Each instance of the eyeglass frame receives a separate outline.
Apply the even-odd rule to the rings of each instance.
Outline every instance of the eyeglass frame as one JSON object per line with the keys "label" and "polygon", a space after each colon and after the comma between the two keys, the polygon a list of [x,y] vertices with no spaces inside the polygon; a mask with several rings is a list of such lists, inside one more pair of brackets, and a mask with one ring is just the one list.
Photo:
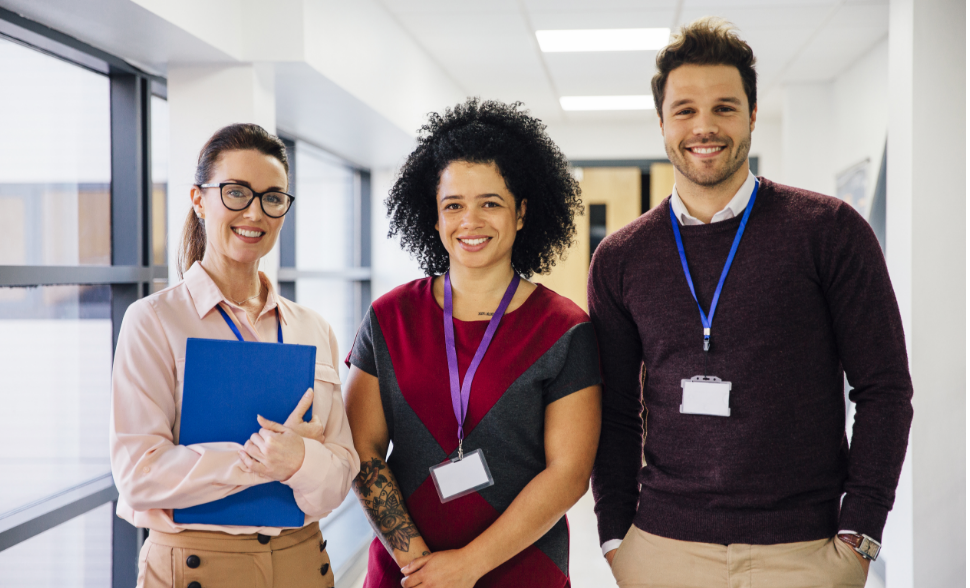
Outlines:
{"label": "eyeglass frame", "polygon": [[[237,181],[231,182],[224,182],[216,184],[197,184],[196,186],[200,188],[220,188],[220,199],[228,210],[236,212],[242,211],[248,209],[251,205],[254,199],[259,199],[261,211],[271,218],[283,218],[293,206],[296,197],[291,194],[277,190],[268,190],[261,193],[257,192],[251,187]],[[248,189],[252,192],[252,196],[244,207],[237,209],[233,209],[224,201],[223,188],[229,185],[237,185]],[[283,214],[275,216],[266,211],[262,197],[270,193],[284,194],[290,198],[290,202]]]}

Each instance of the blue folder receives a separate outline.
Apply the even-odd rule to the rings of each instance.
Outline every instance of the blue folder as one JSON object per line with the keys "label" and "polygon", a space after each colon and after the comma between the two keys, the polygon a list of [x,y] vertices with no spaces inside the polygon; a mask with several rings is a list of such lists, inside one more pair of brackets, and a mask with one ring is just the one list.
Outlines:
{"label": "blue folder", "polygon": [[[189,338],[187,342],[179,441],[183,445],[211,442],[235,442],[244,444],[260,427],[256,419],[258,414],[278,423],[283,423],[309,388],[313,387],[316,347],[290,344],[246,342]],[[297,505],[292,489],[278,481],[254,486],[225,498],[192,507],[173,510],[173,520],[180,524],[201,524],[278,527],[303,527],[304,514]],[[309,421],[312,411],[308,410],[304,418]]]}

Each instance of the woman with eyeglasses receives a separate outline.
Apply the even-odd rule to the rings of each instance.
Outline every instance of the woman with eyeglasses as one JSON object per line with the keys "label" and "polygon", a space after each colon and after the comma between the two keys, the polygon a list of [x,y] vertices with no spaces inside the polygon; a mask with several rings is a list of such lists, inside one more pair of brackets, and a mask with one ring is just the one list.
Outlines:
{"label": "woman with eyeglasses", "polygon": [[[288,193],[288,162],[284,143],[255,124],[235,124],[217,131],[202,148],[191,193],[192,208],[184,225],[179,270],[182,282],[131,304],[123,320],[114,361],[110,441],[112,470],[119,493],[118,515],[135,526],[151,529],[139,559],[138,587],[212,588],[217,586],[296,587],[333,587],[333,575],[317,521],[342,503],[359,468],[340,392],[337,342],[331,326],[315,312],[280,297],[257,265],[275,244],[294,197]],[[178,440],[187,338],[282,342],[316,346],[314,382],[283,424],[259,417],[258,430],[244,445],[229,442],[180,445]],[[290,488],[304,517],[302,528],[289,528],[176,523],[172,511],[213,502],[251,487],[278,480]],[[310,409],[313,417],[306,423],[303,416]]]}
{"label": "woman with eyeglasses", "polygon": [[574,215],[582,209],[578,185],[570,174],[564,156],[546,134],[544,125],[519,106],[472,99],[441,114],[432,115],[387,199],[391,232],[401,236],[403,246],[418,259],[428,276],[398,287],[374,302],[360,328],[348,360],[347,409],[362,467],[353,489],[379,535],[371,546],[365,588],[447,588],[496,587],[563,588],[568,586],[569,537],[564,513],[586,493],[600,431],[600,376],[596,338],[588,316],[573,302],[526,278],[547,272],[575,236]]}

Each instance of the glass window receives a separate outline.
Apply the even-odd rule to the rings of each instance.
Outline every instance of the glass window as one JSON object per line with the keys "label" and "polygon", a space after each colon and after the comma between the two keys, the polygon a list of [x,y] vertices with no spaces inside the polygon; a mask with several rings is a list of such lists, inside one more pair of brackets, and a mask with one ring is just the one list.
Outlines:
{"label": "glass window", "polygon": [[34,288],[0,288],[0,373],[3,379],[0,409],[6,423],[0,430],[0,466],[4,482],[0,487],[0,514],[111,471],[108,454],[109,399],[112,353],[112,325],[110,316],[110,286],[49,286]]}
{"label": "glass window", "polygon": [[107,77],[0,38],[0,86],[15,90],[0,92],[0,192],[0,218],[4,219],[4,229],[0,234],[0,265],[109,265],[111,260],[110,217],[111,154],[110,149],[110,89]]}
{"label": "glass window", "polygon": [[112,519],[114,515],[111,503],[107,503],[8,549],[0,552],[0,583],[5,588],[79,588],[111,586],[112,562]]}
{"label": "glass window", "polygon": [[153,264],[158,265],[167,265],[167,200],[168,178],[169,136],[169,108],[166,100],[157,96],[152,96],[151,103],[151,134],[152,214]]}
{"label": "glass window", "polygon": [[294,206],[299,208],[296,215],[296,267],[301,270],[333,270],[354,266],[354,252],[353,243],[355,223],[355,210],[356,172],[337,158],[307,143],[296,142],[296,184],[294,194],[296,201]]}
{"label": "glass window", "polygon": [[296,281],[296,298],[298,303],[317,311],[331,326],[337,336],[341,376],[345,377],[347,369],[343,361],[349,351],[358,327],[356,313],[359,285],[355,282],[335,279],[301,278]]}

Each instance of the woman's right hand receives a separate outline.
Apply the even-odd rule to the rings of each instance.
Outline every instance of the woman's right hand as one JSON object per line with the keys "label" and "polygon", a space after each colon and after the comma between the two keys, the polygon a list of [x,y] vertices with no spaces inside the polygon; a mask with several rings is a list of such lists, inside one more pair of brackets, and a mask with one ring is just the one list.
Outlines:
{"label": "woman's right hand", "polygon": [[314,398],[314,392],[313,388],[309,388],[299,402],[296,407],[283,424],[284,426],[289,428],[302,437],[307,439],[318,440],[321,444],[325,442],[324,432],[324,426],[318,415],[313,415],[309,421],[304,421],[303,418],[307,410],[311,409]]}

